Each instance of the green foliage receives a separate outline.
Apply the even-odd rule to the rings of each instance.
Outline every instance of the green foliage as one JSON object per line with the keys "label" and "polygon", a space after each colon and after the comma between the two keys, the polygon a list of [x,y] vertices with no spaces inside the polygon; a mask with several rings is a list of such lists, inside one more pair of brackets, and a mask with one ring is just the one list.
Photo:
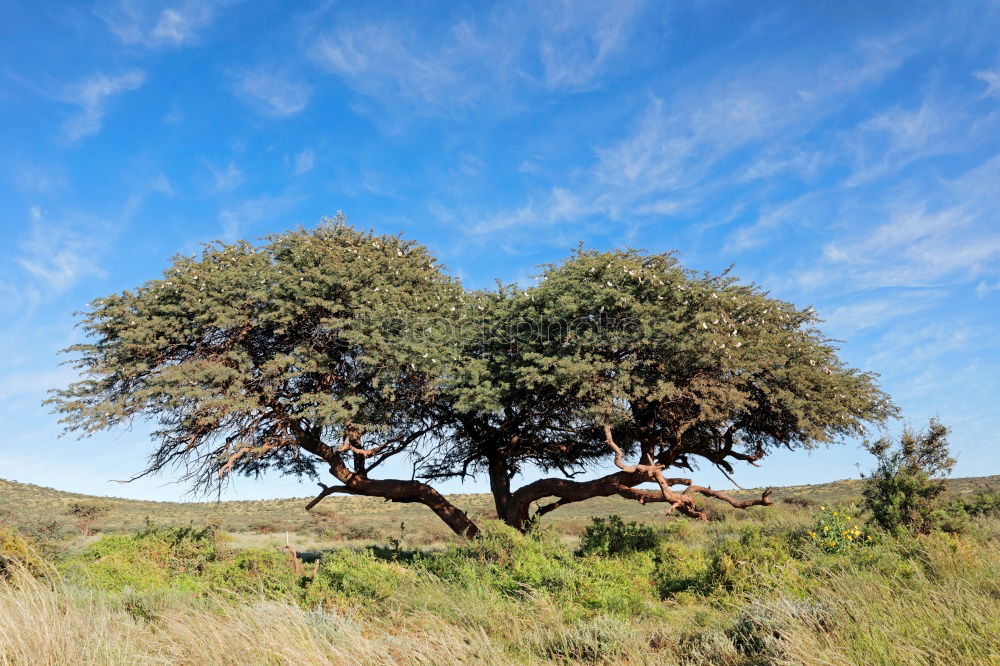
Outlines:
{"label": "green foliage", "polygon": [[696,592],[706,589],[709,572],[710,560],[703,549],[686,547],[682,544],[669,542],[662,545],[657,554],[656,563],[653,579],[660,597],[671,598],[681,593]]}
{"label": "green foliage", "polygon": [[295,599],[297,594],[300,581],[290,561],[290,554],[276,550],[246,549],[211,562],[205,566],[202,578],[205,584],[215,590],[222,590],[244,597],[252,598],[257,597]]}
{"label": "green foliage", "polygon": [[617,514],[605,518],[595,517],[582,535],[577,555],[615,556],[623,553],[649,551],[655,549],[659,544],[661,539],[656,530],[648,526],[632,521],[626,523]]}
{"label": "green foliage", "polygon": [[1000,490],[986,490],[968,496],[964,496],[956,499],[949,505],[949,510],[973,517],[993,517],[1000,516]]}
{"label": "green foliage", "polygon": [[0,525],[0,579],[12,575],[15,570],[22,569],[33,575],[41,575],[45,567],[45,562],[36,546],[29,539],[12,528]]}
{"label": "green foliage", "polygon": [[70,574],[102,589],[119,590],[130,588],[136,590],[160,590],[174,588],[200,587],[204,582],[200,577],[209,565],[219,559],[220,551],[212,530],[189,527],[148,527],[135,534],[106,536],[87,547],[83,552],[69,560],[66,567]]}
{"label": "green foliage", "polygon": [[845,508],[828,508],[821,506],[820,513],[816,516],[814,526],[805,532],[810,541],[824,552],[833,553],[846,553],[863,544],[872,540],[870,535],[864,534],[857,522],[857,511],[855,507]]}
{"label": "green foliage", "polygon": [[[174,462],[191,462],[188,478],[205,487],[231,471],[258,474],[270,466],[291,474],[312,473],[314,460],[300,454],[299,447],[324,436],[339,440],[348,431],[366,436],[369,446],[420,429],[441,370],[457,357],[450,323],[464,316],[461,286],[445,275],[426,249],[412,242],[353,229],[340,218],[311,229],[272,235],[259,248],[246,243],[209,245],[199,256],[177,256],[161,279],[94,301],[81,322],[89,341],[69,348],[84,379],[54,393],[49,402],[62,416],[67,429],[86,435],[140,418],[156,421],[159,446],[147,471],[154,471]],[[316,424],[316,430],[303,434],[304,424]]]}
{"label": "green foliage", "polygon": [[434,553],[420,561],[425,570],[444,580],[472,587],[487,587],[515,600],[542,595],[556,600],[572,614],[585,616],[597,611],[616,613],[649,613],[653,559],[647,555],[637,554],[623,561],[611,560],[593,556],[575,558],[569,549],[551,531],[541,530],[524,535],[510,527],[490,523],[479,538],[467,544],[453,546],[441,553]]}
{"label": "green foliage", "polygon": [[931,419],[927,431],[918,432],[909,427],[905,428],[897,445],[886,438],[867,443],[866,447],[876,458],[876,466],[865,478],[863,493],[865,504],[871,515],[872,522],[888,532],[898,534],[906,530],[927,533],[941,527],[947,520],[948,516],[940,500],[947,487],[946,477],[956,461],[949,454],[947,437],[949,429],[935,419]]}
{"label": "green foliage", "polygon": [[386,600],[408,585],[412,585],[417,577],[416,572],[397,563],[377,558],[371,550],[356,551],[341,549],[323,555],[319,561],[319,567],[315,576],[305,589],[303,600],[309,606],[327,606],[351,603],[368,604]]}
{"label": "green foliage", "polygon": [[788,535],[767,535],[759,528],[751,528],[743,531],[738,540],[725,541],[709,550],[709,565],[703,581],[705,591],[725,591],[739,593],[746,593],[763,588],[781,586],[797,580],[798,565],[793,557]]}
{"label": "green foliage", "polygon": [[[682,268],[672,254],[647,254],[634,250],[603,252],[581,250],[561,264],[548,267],[528,298],[516,299],[513,316],[524,322],[559,322],[563,328],[522,343],[523,385],[573,396],[580,407],[599,421],[616,424],[623,446],[639,439],[666,442],[676,448],[675,437],[682,436],[682,455],[704,455],[724,444],[723,433],[738,434],[753,455],[775,446],[809,446],[862,432],[866,421],[880,421],[895,410],[877,386],[873,376],[850,369],[837,359],[836,352],[815,327],[816,313],[769,297],[763,290],[726,275],[701,275]],[[682,433],[671,430],[669,423],[692,422]]]}

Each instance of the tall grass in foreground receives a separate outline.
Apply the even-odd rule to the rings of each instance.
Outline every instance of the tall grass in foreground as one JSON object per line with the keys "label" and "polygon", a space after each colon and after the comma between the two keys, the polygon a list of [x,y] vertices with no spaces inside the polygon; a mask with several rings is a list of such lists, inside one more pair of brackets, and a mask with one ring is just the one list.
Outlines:
{"label": "tall grass in foreground", "polygon": [[[6,573],[0,572],[0,664],[518,664],[571,663],[754,666],[769,664],[1000,664],[1000,521],[979,520],[973,533],[877,540],[843,553],[823,551],[805,536],[810,525],[804,513],[778,512],[740,522],[677,523],[655,544],[648,539],[626,538],[627,550],[616,555],[575,554],[553,534],[525,537],[498,526],[476,543],[428,553],[337,549],[325,552],[304,577],[294,578],[284,554],[227,549],[188,529],[157,530],[106,539],[54,564],[39,564],[22,548],[9,547]],[[617,531],[630,536],[637,528],[610,522],[601,524],[609,535],[598,550],[616,552]],[[31,570],[16,561],[35,561]]]}
{"label": "tall grass in foreground", "polygon": [[153,618],[142,619],[123,601],[102,592],[41,581],[21,571],[10,580],[0,580],[0,664],[318,664],[434,664],[444,662],[462,664],[505,664],[510,663],[482,632],[467,631],[429,616],[420,619],[421,630],[392,631],[350,612],[306,611],[290,603],[263,600],[239,605],[222,599],[185,600],[179,598],[158,607]]}

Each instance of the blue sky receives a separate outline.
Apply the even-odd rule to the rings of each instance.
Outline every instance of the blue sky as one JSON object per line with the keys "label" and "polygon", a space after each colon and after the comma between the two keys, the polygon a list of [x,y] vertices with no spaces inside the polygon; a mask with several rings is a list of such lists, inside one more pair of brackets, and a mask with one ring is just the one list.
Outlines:
{"label": "blue sky", "polygon": [[[55,352],[78,339],[71,313],[96,298],[158,276],[171,254],[194,252],[203,241],[259,237],[344,211],[356,225],[405,234],[428,245],[470,287],[486,287],[496,278],[528,282],[538,264],[559,259],[581,240],[596,248],[678,249],[688,267],[717,271],[726,267],[794,302],[817,307],[850,363],[877,372],[912,423],[937,415],[952,428],[958,475],[1000,474],[997,446],[1000,355],[1000,11],[999,2],[635,2],[415,3],[155,2],[5,2],[0,8],[0,207],[5,241],[0,249],[0,477],[82,492],[174,500],[185,491],[165,476],[124,486],[109,482],[140,470],[150,445],[144,428],[86,439],[60,438],[56,419],[40,406],[45,390],[73,379]],[[760,470],[740,470],[736,477],[743,485],[792,484],[854,477],[870,464],[856,443],[805,454],[777,455]],[[312,487],[271,478],[262,483],[239,480],[230,497],[308,495]],[[446,491],[476,491],[482,486],[450,484]],[[707,472],[700,478],[723,487],[727,483]]]}

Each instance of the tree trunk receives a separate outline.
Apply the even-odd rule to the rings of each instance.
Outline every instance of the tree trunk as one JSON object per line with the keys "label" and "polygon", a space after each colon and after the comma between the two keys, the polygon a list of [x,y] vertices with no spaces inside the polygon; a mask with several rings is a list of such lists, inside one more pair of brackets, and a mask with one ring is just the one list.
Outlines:
{"label": "tree trunk", "polygon": [[498,518],[507,523],[512,523],[506,518],[511,499],[510,484],[510,476],[506,466],[498,455],[490,455],[488,461],[488,470],[491,493],[493,497]]}

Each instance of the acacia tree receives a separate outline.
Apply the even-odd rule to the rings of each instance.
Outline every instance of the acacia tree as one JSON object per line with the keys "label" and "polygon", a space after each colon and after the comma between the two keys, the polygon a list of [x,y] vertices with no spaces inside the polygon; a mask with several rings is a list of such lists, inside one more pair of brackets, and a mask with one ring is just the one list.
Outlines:
{"label": "acacia tree", "polygon": [[339,484],[325,487],[309,507],[334,491],[427,505],[455,532],[472,536],[478,531],[468,517],[433,488],[417,479],[378,479],[372,474],[389,459],[416,453],[438,425],[432,407],[444,366],[455,358],[453,341],[433,329],[437,322],[455,317],[463,297],[460,284],[445,275],[425,248],[401,238],[357,231],[337,218],[311,231],[301,230],[268,237],[264,246],[216,244],[196,257],[176,257],[162,278],[93,302],[81,323],[89,341],[68,348],[83,378],[49,398],[68,430],[89,434],[145,418],[157,423],[157,446],[141,476],[178,464],[196,488],[207,489],[225,481],[231,473],[258,475],[270,468],[284,473],[314,475],[324,465]]}
{"label": "acacia tree", "polygon": [[[715,498],[738,508],[770,504],[769,492],[754,500],[739,500],[685,478],[667,476],[668,469],[696,470],[700,461],[732,475],[736,463],[756,464],[774,448],[806,449],[862,433],[896,411],[871,374],[848,368],[837,357],[835,347],[815,328],[816,314],[771,297],[754,285],[741,284],[732,277],[695,274],[682,268],[671,254],[648,255],[634,250],[604,253],[581,250],[561,265],[546,267],[540,285],[527,290],[502,289],[492,296],[492,329],[466,347],[463,371],[456,373],[437,408],[450,411],[454,442],[434,461],[438,475],[462,475],[470,468],[487,470],[500,518],[522,530],[530,519],[533,503],[552,498],[534,513],[537,517],[564,505],[594,497],[616,495],[641,502],[665,502],[684,515],[705,519],[707,514],[695,504],[695,496]],[[511,482],[527,463],[560,473],[511,490]],[[614,463],[616,471],[585,482],[572,479],[600,459]]]}
{"label": "acacia tree", "polygon": [[[444,274],[425,248],[397,237],[361,232],[337,219],[317,228],[270,236],[262,246],[216,244],[195,257],[176,257],[162,278],[94,302],[81,323],[90,340],[70,348],[83,378],[49,398],[68,429],[85,435],[142,419],[157,422],[156,447],[142,476],[176,465],[197,489],[215,488],[235,473],[258,475],[268,470],[313,477],[325,466],[338,483],[324,489],[306,508],[337,492],[425,504],[458,534],[476,535],[476,524],[427,483],[436,479],[486,472],[500,518],[524,530],[535,503],[552,497],[535,515],[596,496],[616,495],[644,502],[662,502],[688,516],[705,518],[693,497],[708,496],[742,508],[769,503],[768,495],[746,502],[665,472],[675,467],[695,471],[699,459],[732,474],[734,462],[756,463],[775,447],[808,448],[861,432],[895,410],[870,375],[846,367],[837,359],[835,348],[814,328],[815,316],[726,276],[697,275],[680,267],[671,254],[578,252],[561,265],[546,268],[542,283],[527,290],[503,285],[492,292],[467,292]],[[411,479],[374,478],[373,473],[387,461],[402,458],[413,463]],[[531,467],[557,473],[513,489],[514,478]],[[572,477],[611,461],[618,470],[584,482]]]}

